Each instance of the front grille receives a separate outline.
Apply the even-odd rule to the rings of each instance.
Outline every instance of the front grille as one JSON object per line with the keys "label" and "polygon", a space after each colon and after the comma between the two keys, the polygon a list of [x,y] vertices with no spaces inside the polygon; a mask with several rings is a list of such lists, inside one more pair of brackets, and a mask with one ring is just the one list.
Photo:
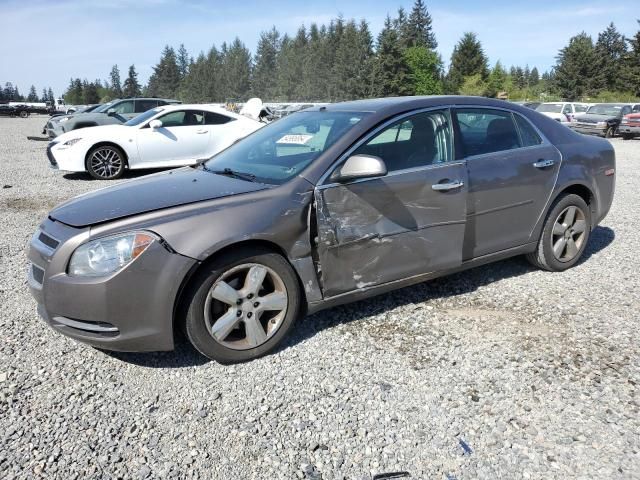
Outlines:
{"label": "front grille", "polygon": [[56,249],[59,244],[59,241],[50,236],[43,232],[42,231],[38,237],[38,240],[45,245],[54,250]]}
{"label": "front grille", "polygon": [[41,268],[34,264],[32,264],[32,269],[31,267],[33,279],[39,284],[42,285],[44,278],[45,271]]}

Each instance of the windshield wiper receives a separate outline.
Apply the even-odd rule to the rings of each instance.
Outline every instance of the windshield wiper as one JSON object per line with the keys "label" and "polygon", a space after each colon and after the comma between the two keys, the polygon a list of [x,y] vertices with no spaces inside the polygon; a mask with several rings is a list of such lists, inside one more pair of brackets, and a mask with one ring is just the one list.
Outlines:
{"label": "windshield wiper", "polygon": [[229,176],[233,177],[252,182],[254,182],[256,177],[255,175],[250,173],[237,171],[230,168],[225,168],[221,170],[211,170],[205,167],[205,169],[215,174]]}

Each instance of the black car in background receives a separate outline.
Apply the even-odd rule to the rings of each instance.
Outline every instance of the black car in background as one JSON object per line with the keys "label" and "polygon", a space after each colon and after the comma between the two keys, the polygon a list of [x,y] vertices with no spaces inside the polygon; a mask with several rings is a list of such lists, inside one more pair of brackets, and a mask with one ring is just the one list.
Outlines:
{"label": "black car in background", "polygon": [[29,110],[26,106],[22,105],[14,105],[2,104],[0,107],[0,116],[5,116],[14,117],[18,116],[22,118],[25,118],[29,116]]}
{"label": "black car in background", "polygon": [[570,124],[571,128],[580,133],[598,135],[606,138],[610,138],[616,135],[619,126],[624,116],[631,113],[640,111],[640,104],[610,103],[601,103],[590,106],[586,113],[575,116],[575,121]]}

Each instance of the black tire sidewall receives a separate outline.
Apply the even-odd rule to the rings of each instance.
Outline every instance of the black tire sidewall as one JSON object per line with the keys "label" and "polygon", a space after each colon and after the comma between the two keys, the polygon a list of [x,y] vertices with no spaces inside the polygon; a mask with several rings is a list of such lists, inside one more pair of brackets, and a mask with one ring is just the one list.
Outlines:
{"label": "black tire sidewall", "polygon": [[[559,199],[549,213],[541,236],[542,250],[545,262],[552,271],[563,271],[568,269],[575,265],[581,258],[585,250],[589,240],[592,226],[590,209],[586,202],[580,196],[573,194],[569,194]],[[562,262],[556,259],[553,252],[551,242],[551,237],[554,224],[561,212],[569,206],[575,206],[581,209],[584,213],[587,225],[585,231],[586,237],[576,257],[570,261],[566,262]]]}
{"label": "black tire sidewall", "polygon": [[[191,282],[185,297],[185,304],[186,312],[184,320],[184,331],[191,344],[201,353],[207,357],[220,363],[226,364],[243,362],[255,359],[265,355],[277,347],[280,342],[285,338],[299,315],[301,303],[301,293],[298,280],[294,271],[287,261],[280,255],[266,251],[241,249],[204,267]],[[257,263],[265,265],[275,271],[282,279],[287,290],[288,303],[285,317],[278,331],[262,345],[253,349],[243,350],[233,350],[218,343],[207,330],[204,314],[205,301],[211,287],[218,278],[227,270],[243,263]]]}
{"label": "black tire sidewall", "polygon": [[[126,161],[125,159],[124,152],[120,148],[113,145],[100,145],[91,149],[87,155],[85,162],[85,166],[87,171],[91,176],[93,178],[99,180],[113,180],[121,178],[124,174]],[[99,175],[92,169],[90,160],[95,152],[100,149],[105,149],[103,148],[108,148],[112,149],[116,151],[120,157],[122,161],[122,165],[120,171],[116,175],[106,178]]]}

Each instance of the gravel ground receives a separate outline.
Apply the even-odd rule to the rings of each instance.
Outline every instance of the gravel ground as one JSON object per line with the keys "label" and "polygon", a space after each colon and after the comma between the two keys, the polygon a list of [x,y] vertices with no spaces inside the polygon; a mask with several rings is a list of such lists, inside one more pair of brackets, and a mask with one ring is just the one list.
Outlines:
{"label": "gravel ground", "polygon": [[613,140],[618,155],[617,190],[613,210],[592,236],[584,261],[563,274],[537,271],[519,257],[311,316],[300,322],[288,343],[275,354],[243,365],[223,366],[205,360],[182,341],[175,352],[148,354],[106,354],[52,332],[38,317],[26,284],[25,246],[40,220],[54,204],[80,193],[108,185],[81,175],[67,175],[47,169],[45,142],[28,141],[25,135],[38,135],[45,118],[0,119],[0,188],[0,217],[0,439],[0,478],[73,478],[368,479],[381,472],[406,471],[415,479],[537,478],[640,479],[639,351],[640,271],[637,206],[640,202],[640,141]]}

